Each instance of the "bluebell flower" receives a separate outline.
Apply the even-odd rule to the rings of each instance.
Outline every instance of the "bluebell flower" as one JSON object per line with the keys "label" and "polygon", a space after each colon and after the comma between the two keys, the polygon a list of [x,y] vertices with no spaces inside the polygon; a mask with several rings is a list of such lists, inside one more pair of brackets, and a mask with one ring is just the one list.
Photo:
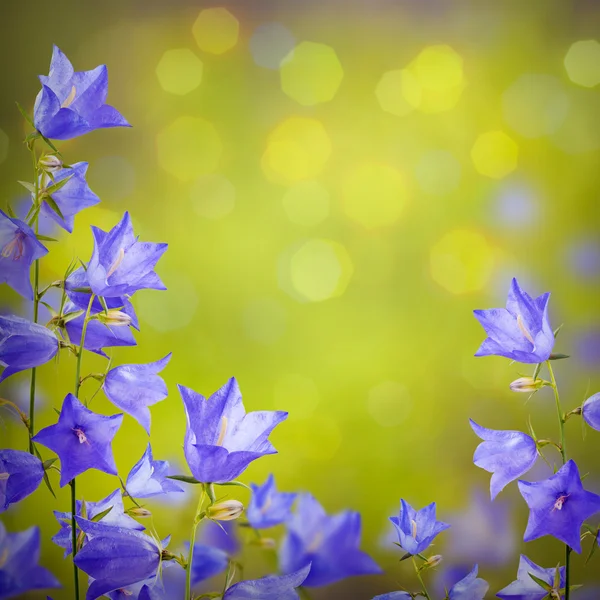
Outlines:
{"label": "bluebell flower", "polygon": [[478,567],[476,564],[471,572],[458,582],[451,587],[448,594],[448,600],[484,600],[486,594],[489,588],[488,583],[484,580],[477,577],[478,573]]}
{"label": "bluebell flower", "polygon": [[183,492],[184,490],[173,480],[167,479],[169,468],[169,461],[157,461],[153,460],[151,445],[148,443],[146,450],[142,457],[132,468],[127,478],[126,485],[126,489],[130,496],[137,498],[145,498],[171,492]]}
{"label": "bluebell flower", "polygon": [[516,279],[513,278],[507,301],[506,309],[502,308],[486,310],[475,310],[474,314],[484,328],[488,336],[474,356],[500,355],[522,363],[540,363],[546,361],[550,356],[554,343],[554,335],[548,319],[548,303],[550,294],[546,293],[534,299],[521,289]]}
{"label": "bluebell flower", "polygon": [[12,315],[0,315],[0,367],[5,367],[0,376],[0,382],[12,375],[21,371],[37,367],[49,361],[58,353],[59,343],[55,334],[45,327],[31,322],[26,319]]}
{"label": "bluebell flower", "polygon": [[[193,555],[191,579],[192,585],[196,585],[204,581],[225,571],[229,564],[230,557],[228,553],[221,549],[202,544],[195,543]],[[189,550],[189,542],[185,545]]]}
{"label": "bluebell flower", "polygon": [[443,531],[449,528],[449,524],[436,520],[436,504],[433,503],[418,511],[412,508],[406,501],[402,499],[400,512],[398,517],[390,517],[390,520],[396,528],[400,545],[404,550],[412,555],[420,554],[428,548],[436,536]]}
{"label": "bluebell flower", "polygon": [[41,430],[33,437],[33,441],[42,444],[57,454],[61,462],[60,486],[62,487],[68,483],[75,477],[92,468],[114,475],[118,475],[112,451],[111,443],[122,422],[123,414],[108,416],[95,413],[88,409],[73,394],[68,394],[64,400],[58,422]]}
{"label": "bluebell flower", "polygon": [[74,558],[75,565],[94,579],[87,592],[86,600],[93,600],[115,590],[155,577],[160,567],[163,545],[150,537],[135,530],[109,526],[77,517],[77,523],[87,536],[88,540]]}
{"label": "bluebell flower", "polygon": [[40,554],[40,532],[38,527],[32,527],[22,532],[8,533],[0,520],[0,600],[12,598],[33,590],[61,587],[59,581],[46,569],[38,565]]}
{"label": "bluebell flower", "polygon": [[36,99],[34,109],[34,122],[37,130],[47,138],[65,140],[83,135],[96,129],[129,125],[123,116],[114,108],[106,103],[108,88],[108,78],[106,65],[101,65],[90,71],[75,72],[71,63],[58,47],[54,46],[48,76],[40,76],[42,88]]}
{"label": "bluebell flower", "polygon": [[557,473],[545,480],[531,483],[523,481],[518,482],[519,489],[530,510],[529,518],[524,537],[525,543],[547,535],[551,535],[568,545],[576,552],[581,553],[580,531],[584,521],[600,511],[600,496],[584,489],[580,477],[578,468],[573,460],[569,460]]}
{"label": "bluebell flower", "polygon": [[251,483],[252,495],[246,511],[246,515],[252,527],[256,529],[268,528],[283,523],[289,519],[291,515],[291,509],[298,494],[292,493],[285,493],[277,492],[273,475],[271,473],[262,487]]}
{"label": "bluebell flower", "polygon": [[[531,561],[525,555],[521,555],[517,575],[517,580],[501,590],[495,595],[504,600],[543,600],[548,597],[548,592],[538,583],[530,577],[530,573],[553,587],[556,572],[556,568],[544,569]],[[560,567],[560,589],[564,588],[566,581],[566,574],[565,567]]]}
{"label": "bluebell flower", "polygon": [[10,449],[0,449],[0,513],[4,512],[11,504],[17,503],[35,491],[42,481],[44,474],[44,468],[39,458],[26,452]]}
{"label": "bluebell flower", "polygon": [[312,563],[311,571],[303,584],[308,587],[319,587],[336,582],[351,576],[381,573],[381,569],[370,556],[360,550],[361,526],[360,513],[352,511],[344,511],[332,516],[328,515],[320,504],[311,494],[306,493],[299,495],[295,513],[287,523],[287,531],[279,551],[279,563],[283,573],[290,574]]}
{"label": "bluebell flower", "polygon": [[506,485],[522,476],[534,466],[538,455],[536,442],[527,434],[517,431],[506,431],[487,429],[477,424],[471,418],[470,423],[475,434],[484,441],[478,446],[474,454],[473,461],[475,465],[493,474],[491,478],[490,487],[491,499],[495,499],[498,494]]}
{"label": "bluebell flower", "polygon": [[134,234],[129,212],[126,212],[120,222],[107,233],[96,227],[91,227],[94,239],[94,248],[87,270],[88,281],[93,292],[97,295],[105,297],[129,296],[142,289],[166,290],[166,288],[154,270],[155,265],[167,248],[167,243],[158,243],[140,242]]}
{"label": "bluebell flower", "polygon": [[395,591],[376,596],[371,600],[414,600],[410,593],[403,591]]}
{"label": "bluebell flower", "polygon": [[45,175],[41,175],[41,198],[45,200],[46,189],[54,184],[69,178],[67,182],[61,188],[50,195],[62,213],[62,218],[44,201],[41,208],[47,216],[52,219],[61,227],[71,234],[73,228],[75,215],[84,209],[98,204],[100,199],[90,188],[86,180],[88,162],[73,163],[70,168],[63,168],[55,172],[52,179]]}
{"label": "bluebell flower", "polygon": [[257,411],[246,414],[237,382],[234,377],[208,399],[184,386],[178,386],[185,407],[187,422],[184,450],[187,462],[193,475],[198,481],[210,483],[222,483],[234,480],[246,469],[251,462],[265,455],[277,453],[275,449],[268,439],[271,432],[276,426],[287,418],[288,413],[281,411]]}
{"label": "bluebell flower", "polygon": [[33,262],[49,252],[37,238],[34,231],[22,220],[10,217],[0,209],[0,283],[5,283],[26,299],[33,300],[33,291],[30,280],[30,269]]}
{"label": "bluebell flower", "polygon": [[[120,489],[116,490],[103,499],[97,502],[82,501],[76,501],[76,516],[79,517],[85,515],[88,520],[92,520],[105,511],[110,508],[111,510],[101,518],[97,522],[110,526],[136,530],[145,530],[144,526],[125,513],[123,502]],[[59,523],[60,529],[58,533],[53,536],[52,541],[57,545],[65,549],[64,557],[68,556],[72,551],[72,529],[71,512],[66,512],[54,511],[55,517]]]}
{"label": "bluebell flower", "polygon": [[239,552],[241,546],[238,533],[238,525],[236,521],[226,521],[221,523],[205,520],[201,524],[198,536],[198,540],[201,544],[222,550],[232,557]]}
{"label": "bluebell flower", "polygon": [[311,568],[310,564],[292,573],[281,576],[269,576],[256,580],[241,581],[228,588],[223,596],[223,600],[298,600],[299,596],[295,589],[303,584],[307,577]]}
{"label": "bluebell flower", "polygon": [[148,407],[166,398],[168,394],[167,386],[158,373],[164,369],[172,357],[170,352],[163,359],[147,364],[127,364],[116,367],[108,372],[103,384],[103,389],[108,399],[117,407],[129,414],[141,424],[149,435],[150,431],[150,411]]}
{"label": "bluebell flower", "polygon": [[596,393],[587,399],[584,403],[582,409],[582,417],[589,426],[594,429],[600,431],[600,393]]}

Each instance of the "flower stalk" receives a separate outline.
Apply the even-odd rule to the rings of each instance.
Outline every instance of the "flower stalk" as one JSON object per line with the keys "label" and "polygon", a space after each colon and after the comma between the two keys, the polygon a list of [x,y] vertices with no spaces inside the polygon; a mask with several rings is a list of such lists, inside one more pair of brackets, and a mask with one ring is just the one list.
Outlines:
{"label": "flower stalk", "polygon": [[[197,529],[200,523],[206,517],[203,507],[205,495],[208,497],[212,504],[214,497],[214,491],[211,484],[202,484],[202,490],[199,497],[196,513],[193,521],[190,538],[188,558],[186,568],[186,577],[185,600],[192,600],[191,591],[191,578],[194,548]],[[212,491],[212,496],[208,489],[209,487]]]}
{"label": "flower stalk", "polygon": [[416,561],[415,557],[413,555],[412,560],[415,571],[417,577],[422,589],[422,594],[427,600],[431,600],[431,598],[425,585],[421,574],[421,570],[417,564]]}

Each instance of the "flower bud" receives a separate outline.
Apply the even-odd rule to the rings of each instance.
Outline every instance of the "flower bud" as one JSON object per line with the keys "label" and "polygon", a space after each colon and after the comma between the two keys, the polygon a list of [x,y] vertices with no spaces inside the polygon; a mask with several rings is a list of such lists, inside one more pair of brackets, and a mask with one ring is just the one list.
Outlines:
{"label": "flower bud", "polygon": [[152,515],[151,511],[148,510],[142,507],[133,507],[129,509],[128,508],[127,513],[132,516],[142,518],[147,517],[151,517]]}
{"label": "flower bud", "polygon": [[264,549],[276,549],[276,542],[273,538],[261,537],[251,542],[254,545]]}
{"label": "flower bud", "polygon": [[47,154],[39,158],[39,166],[43,171],[48,172],[53,172],[57,171],[61,169],[63,165],[63,161],[56,155],[52,154]]}
{"label": "flower bud", "polygon": [[236,500],[226,500],[209,506],[207,510],[207,515],[209,519],[220,521],[227,521],[234,520],[240,517],[244,509],[244,507],[242,503]]}
{"label": "flower bud", "polygon": [[109,309],[107,313],[103,312],[98,313],[95,317],[102,323],[106,325],[119,326],[129,326],[132,321],[131,317],[125,313],[119,310],[115,309]]}
{"label": "flower bud", "polygon": [[509,387],[511,391],[521,393],[531,393],[536,391],[542,388],[546,383],[543,379],[535,379],[529,376],[525,376],[527,377],[522,377],[512,382]]}
{"label": "flower bud", "polygon": [[429,568],[433,568],[437,566],[441,563],[443,559],[442,555],[434,555],[430,557],[421,565],[420,570],[423,570]]}

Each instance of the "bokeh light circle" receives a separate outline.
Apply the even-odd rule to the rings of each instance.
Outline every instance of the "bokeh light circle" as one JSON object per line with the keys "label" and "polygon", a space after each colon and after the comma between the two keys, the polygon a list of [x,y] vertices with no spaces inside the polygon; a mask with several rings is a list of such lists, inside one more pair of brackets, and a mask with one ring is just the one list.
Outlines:
{"label": "bokeh light circle", "polygon": [[250,51],[256,64],[264,68],[275,70],[279,69],[282,61],[290,52],[295,47],[295,39],[292,33],[282,24],[274,22],[260,24],[255,30],[250,40]]}
{"label": "bokeh light circle", "polygon": [[227,9],[221,7],[205,9],[201,11],[193,25],[192,30],[193,35],[199,48],[205,52],[218,55],[222,54],[234,47],[238,43],[239,29],[239,22]]}
{"label": "bokeh light circle", "polygon": [[471,157],[476,170],[481,174],[494,179],[499,179],[504,177],[516,169],[518,161],[519,148],[515,141],[502,131],[490,131],[480,135],[476,140],[471,151]]}
{"label": "bokeh light circle", "polygon": [[166,51],[162,56],[156,68],[156,73],[160,86],[166,91],[178,95],[184,95],[189,93],[198,87],[202,81],[203,69],[203,63],[192,51],[186,48],[176,49]]}
{"label": "bokeh light circle", "polygon": [[594,87],[600,83],[600,44],[597,40],[592,39],[578,41],[572,44],[566,54],[564,60],[565,69],[571,81],[581,86],[590,88]]}
{"label": "bokeh light circle", "polygon": [[375,94],[380,105],[383,110],[397,116],[405,116],[411,112],[420,105],[422,96],[422,89],[414,74],[409,69],[402,69],[387,72],[383,74],[376,87]]}

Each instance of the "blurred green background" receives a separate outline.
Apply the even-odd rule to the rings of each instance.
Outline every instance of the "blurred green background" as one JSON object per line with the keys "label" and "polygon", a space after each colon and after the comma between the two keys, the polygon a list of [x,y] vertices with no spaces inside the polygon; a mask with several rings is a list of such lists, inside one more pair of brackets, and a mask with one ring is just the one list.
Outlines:
{"label": "blurred green background", "polygon": [[[175,354],[164,374],[171,396],[152,408],[154,457],[173,461],[183,473],[184,416],[176,382],[210,395],[232,375],[238,377],[247,409],[289,409],[290,417],[271,437],[280,454],[256,461],[240,479],[259,483],[273,471],[282,490],[311,490],[331,512],[351,507],[363,514],[364,545],[386,569],[387,576],[355,579],[315,593],[314,598],[364,598],[414,583],[410,565],[399,564],[387,517],[397,512],[401,496],[417,507],[436,500],[440,517],[455,526],[435,543],[448,564],[480,562],[480,575],[491,581],[490,595],[514,579],[520,551],[547,568],[563,559],[562,545],[550,538],[524,545],[521,541],[528,513],[514,485],[491,506],[487,494],[489,476],[470,462],[478,440],[467,425],[469,416],[490,428],[524,429],[530,416],[539,437],[557,436],[553,400],[548,389],[531,398],[510,393],[507,386],[524,368],[501,358],[473,358],[485,335],[470,311],[503,305],[512,275],[533,295],[550,290],[552,326],[564,323],[556,349],[573,357],[555,365],[566,408],[573,408],[600,386],[599,240],[600,62],[600,3],[589,1],[538,0],[527,2],[383,0],[194,2],[146,0],[53,3],[37,1],[1,3],[0,192],[3,205],[24,197],[17,180],[30,180],[30,159],[22,142],[26,129],[13,101],[31,109],[55,42],[81,71],[106,62],[109,69],[109,100],[133,124],[133,129],[99,131],[59,146],[69,162],[89,161],[88,181],[103,203],[78,215],[73,235],[63,233],[42,264],[42,283],[59,278],[73,257],[90,258],[92,224],[108,229],[129,209],[141,240],[170,243],[157,268],[169,291],[142,291],[133,298],[141,323],[137,347],[110,351],[114,364],[157,360],[171,350]],[[54,500],[44,487],[2,516],[10,531],[38,523],[44,534],[43,561],[69,586],[70,565],[48,539],[58,528],[50,510],[68,510],[68,487]],[[74,359],[63,352],[59,362],[41,368],[40,427],[51,423],[74,378]],[[576,458],[591,490],[600,491],[600,435],[568,422],[569,453]],[[176,548],[187,538],[195,504],[187,495],[184,503],[147,502],[161,537],[172,532]],[[147,439],[143,429],[127,416],[113,446],[122,478],[143,453]],[[116,478],[90,471],[78,479],[80,496],[97,501],[117,487]],[[26,447],[25,431],[6,413],[2,413],[1,446]],[[5,398],[26,398],[28,374],[9,379],[0,390]],[[4,285],[0,291],[3,309],[28,314],[19,297]],[[598,567],[575,558],[575,582],[593,582]],[[266,574],[269,561],[249,557],[248,575]],[[111,415],[118,411],[99,393],[92,409]],[[83,372],[104,369],[104,359],[85,355]],[[89,398],[96,389],[88,380],[81,390]],[[540,466],[530,478],[548,475]],[[71,598],[68,588],[54,598]]]}

